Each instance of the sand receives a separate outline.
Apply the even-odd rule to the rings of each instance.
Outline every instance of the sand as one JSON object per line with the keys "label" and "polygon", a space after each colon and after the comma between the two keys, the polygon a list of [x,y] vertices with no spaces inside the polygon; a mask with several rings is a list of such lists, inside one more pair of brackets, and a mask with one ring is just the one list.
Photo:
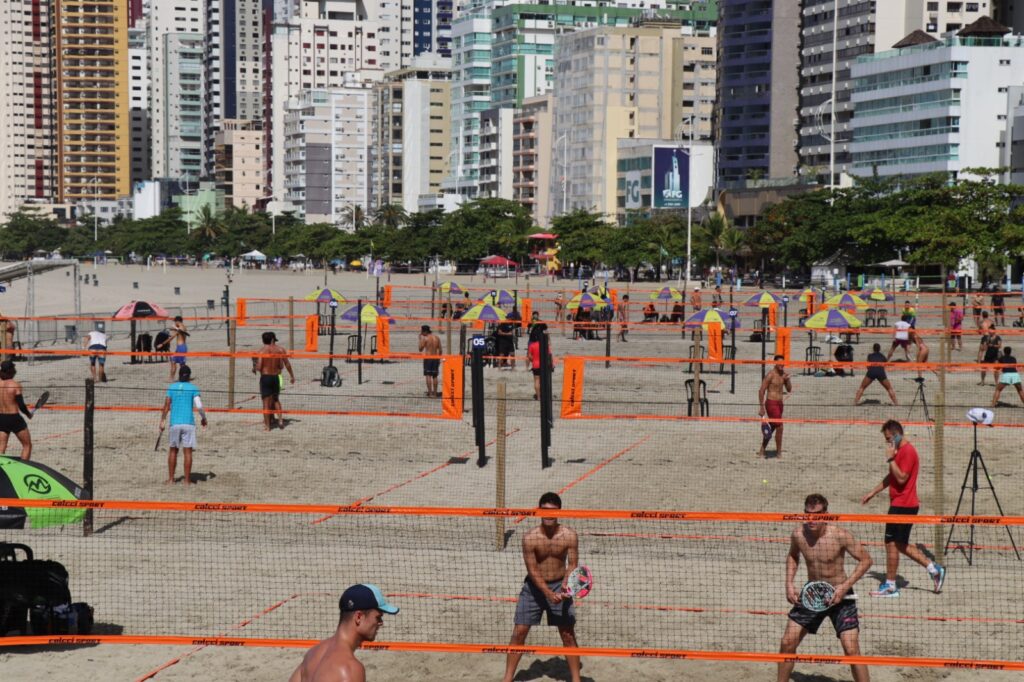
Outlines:
{"label": "sand", "polygon": [[[336,517],[312,526],[309,516],[97,514],[103,532],[86,541],[66,531],[28,533],[37,553],[62,560],[71,571],[73,595],[93,604],[105,632],[321,638],[331,631],[337,594],[345,581],[377,580],[405,610],[382,631],[382,640],[505,641],[522,572],[518,544],[529,523],[507,522],[508,544],[496,552],[493,520]],[[906,372],[890,372],[904,408],[889,408],[879,387],[868,389],[873,403],[855,409],[850,403],[860,378],[793,377],[797,392],[787,404],[787,417],[866,421],[861,425],[788,425],[783,458],[756,459],[757,423],[635,420],[555,421],[551,469],[540,469],[539,418],[528,371],[487,371],[487,439],[495,438],[496,382],[508,382],[507,506],[533,506],[540,491],[564,489],[566,507],[762,511],[798,511],[807,492],[824,492],[834,512],[885,511],[883,499],[861,508],[860,498],[885,471],[877,422],[888,417],[924,422],[921,404],[909,409],[915,386]],[[165,486],[164,445],[154,454],[157,416],[153,411],[96,413],[96,498],[346,504],[372,496],[371,505],[494,506],[496,462],[478,468],[468,412],[461,425],[445,420],[293,414],[285,431],[262,432],[259,414],[213,414],[196,453],[195,486]],[[580,642],[597,646],[663,646],[712,650],[773,651],[785,623],[782,576],[787,525],[579,522],[582,555],[600,575],[599,590],[581,607]],[[978,542],[995,549],[980,551],[972,568],[960,553],[949,555],[950,579],[941,597],[927,592],[922,570],[904,563],[900,573],[910,581],[901,600],[879,603],[866,597],[883,562],[878,526],[851,525],[876,560],[871,574],[860,583],[864,651],[873,655],[1019,657],[1020,623],[1024,582],[1001,529],[979,529]],[[0,666],[12,677],[134,679],[184,654],[154,679],[285,679],[302,655],[298,650],[104,646],[53,650],[15,650],[0,654]],[[425,398],[418,361],[365,364],[361,386],[356,365],[338,361],[345,381],[340,389],[321,388],[321,359],[295,361],[298,382],[282,395],[286,409],[440,413],[438,401]],[[219,295],[226,279],[223,269],[110,267],[94,270],[100,285],[83,287],[83,310],[105,315],[132,296],[181,309],[187,317]],[[587,365],[584,414],[685,415],[679,364],[594,363]],[[363,653],[372,680],[498,679],[502,656]],[[737,680],[774,674],[766,664],[591,659],[584,669],[589,679]],[[159,407],[167,377],[165,364],[131,364],[112,356],[108,365],[111,382],[97,387],[97,405]],[[32,422],[36,458],[75,477],[81,472],[81,411],[53,409]],[[19,375],[30,398],[48,388],[55,408],[82,404],[87,366],[81,357],[19,364]],[[1006,514],[1022,515],[1017,429],[983,429],[980,444]],[[323,281],[323,274],[244,271],[233,276],[232,297],[303,296]],[[706,373],[713,416],[753,416],[760,369],[744,365],[731,395],[729,374]],[[615,356],[669,358],[687,355],[689,344],[677,331],[645,329],[634,323],[628,344],[613,343]],[[970,429],[946,428],[943,509],[953,511],[971,446]],[[208,405],[223,408],[228,402],[228,360],[198,357],[189,362]],[[920,491],[925,512],[937,509],[933,431],[923,425],[907,428],[922,454]],[[965,408],[989,401],[991,388],[976,388],[976,373],[949,376],[948,421],[961,421]],[[37,315],[70,312],[71,279],[59,272],[37,278]],[[874,679],[1008,679],[1010,674],[875,667]],[[223,351],[226,332],[215,320],[193,323],[192,350]],[[255,350],[261,330],[272,329],[288,344],[287,320],[266,318],[239,329],[238,350]],[[525,658],[518,680],[566,679],[566,670],[558,659]],[[375,281],[354,273],[328,277],[328,284],[350,297],[372,296]],[[234,400],[239,408],[259,407],[247,360],[238,360]],[[602,355],[606,344],[553,335],[555,355]],[[419,320],[399,320],[391,337],[394,352],[413,352]],[[840,650],[827,623],[800,651],[836,655]],[[796,679],[850,679],[845,667],[800,665]],[[19,280],[0,299],[0,311],[23,311],[26,284]],[[394,294],[422,301],[406,315],[429,317],[428,289]],[[284,315],[288,305],[249,304],[250,315]],[[238,624],[292,594],[302,595],[242,628]],[[739,341],[739,359],[760,358],[761,345],[745,341]],[[126,349],[124,325],[111,325],[113,350]],[[1023,422],[1024,409],[999,409],[999,422]],[[978,492],[978,513],[995,513],[990,493]],[[483,603],[455,601],[426,594],[486,596]],[[623,609],[640,604],[702,609],[706,611]],[[556,644],[554,634],[540,627],[530,642]],[[394,284],[423,285],[423,275],[394,276]],[[918,527],[915,539],[932,544],[931,528]],[[927,395],[933,414],[935,380],[929,377]],[[806,340],[796,338],[793,356],[801,357]],[[867,335],[855,352],[863,359]],[[366,550],[368,538],[384,545]]]}

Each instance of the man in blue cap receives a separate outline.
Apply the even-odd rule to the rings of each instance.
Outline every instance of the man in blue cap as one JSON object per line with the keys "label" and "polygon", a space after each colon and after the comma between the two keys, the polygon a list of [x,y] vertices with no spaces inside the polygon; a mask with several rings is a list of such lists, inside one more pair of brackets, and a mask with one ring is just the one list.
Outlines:
{"label": "man in blue cap", "polygon": [[340,622],[333,636],[322,641],[311,649],[289,679],[289,682],[364,682],[366,678],[364,666],[355,658],[354,653],[365,642],[374,641],[379,630],[383,625],[383,614],[397,614],[400,609],[387,601],[377,586],[370,584],[356,584],[345,590],[339,602]]}

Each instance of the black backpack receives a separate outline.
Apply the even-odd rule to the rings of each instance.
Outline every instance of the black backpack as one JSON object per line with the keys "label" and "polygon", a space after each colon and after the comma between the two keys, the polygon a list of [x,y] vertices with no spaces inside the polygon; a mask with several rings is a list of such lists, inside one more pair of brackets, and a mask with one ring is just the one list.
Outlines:
{"label": "black backpack", "polygon": [[324,367],[322,371],[321,386],[326,387],[340,387],[343,383],[337,368],[332,365],[329,365]]}

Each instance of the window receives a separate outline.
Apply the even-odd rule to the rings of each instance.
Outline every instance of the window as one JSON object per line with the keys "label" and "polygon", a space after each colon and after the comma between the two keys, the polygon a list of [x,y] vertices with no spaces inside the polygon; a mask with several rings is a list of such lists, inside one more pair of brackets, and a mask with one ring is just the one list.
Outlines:
{"label": "window", "polygon": [[709,47],[705,47],[701,48],[701,54],[704,55],[709,56],[713,55],[713,48]]}
{"label": "window", "polygon": [[937,2],[928,2],[927,5],[927,11],[932,12],[937,12],[939,9],[939,3]]}

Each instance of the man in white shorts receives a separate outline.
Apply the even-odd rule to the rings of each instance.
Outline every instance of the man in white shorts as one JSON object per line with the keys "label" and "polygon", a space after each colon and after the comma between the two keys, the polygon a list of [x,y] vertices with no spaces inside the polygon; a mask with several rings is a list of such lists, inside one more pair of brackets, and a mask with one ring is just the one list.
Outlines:
{"label": "man in white shorts", "polygon": [[87,349],[95,352],[89,356],[91,374],[94,381],[98,378],[102,382],[106,382],[107,378],[105,372],[105,354],[107,350],[108,342],[108,337],[104,332],[97,329],[86,334],[84,344]]}
{"label": "man in white shorts", "polygon": [[191,383],[191,369],[186,365],[181,365],[178,375],[179,381],[169,386],[161,414],[160,431],[164,430],[167,417],[170,412],[170,424],[167,485],[174,482],[179,447],[184,451],[184,483],[187,487],[191,482],[192,453],[196,443],[195,422],[192,409],[199,411],[201,419],[201,425],[205,428],[208,424],[198,388]]}

